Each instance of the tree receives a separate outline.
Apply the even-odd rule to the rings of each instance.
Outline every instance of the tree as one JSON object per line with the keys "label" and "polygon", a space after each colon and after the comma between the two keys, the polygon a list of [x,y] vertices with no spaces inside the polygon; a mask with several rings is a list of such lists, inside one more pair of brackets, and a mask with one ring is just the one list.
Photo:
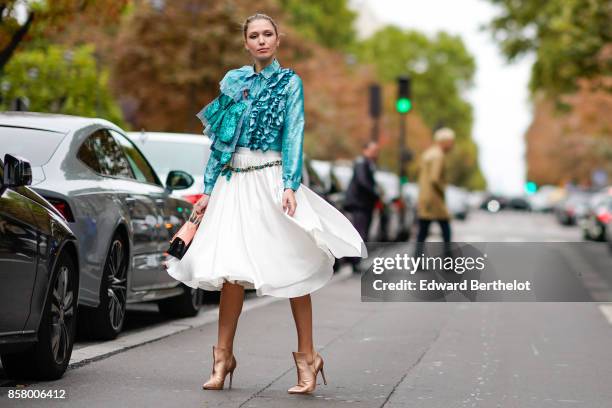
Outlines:
{"label": "tree", "polygon": [[279,0],[284,10],[290,15],[290,24],[306,38],[317,42],[325,47],[342,50],[347,50],[355,43],[356,35],[353,24],[357,16],[355,12],[349,9],[347,0],[311,0],[307,2],[296,0]]}
{"label": "tree", "polygon": [[612,74],[611,42],[612,38],[612,3],[607,0],[487,0],[499,7],[501,14],[492,20],[488,27],[509,61],[531,52],[535,53],[536,61],[533,67],[530,87],[532,91],[543,90],[555,99],[562,94],[575,92],[578,88],[577,80],[581,78],[596,79],[591,82],[595,89],[605,87],[608,92],[612,92],[612,88],[597,79]]}
{"label": "tree", "polygon": [[[47,35],[60,31],[76,17],[84,13],[88,15],[90,24],[102,24],[117,19],[130,0],[60,0],[46,1],[11,0],[0,2],[0,71],[9,61],[21,44],[28,39],[41,40]],[[25,19],[22,23],[17,17],[19,8],[26,12]]]}
{"label": "tree", "polygon": [[73,50],[60,46],[51,46],[46,49],[20,52],[14,56],[6,67],[0,85],[1,96],[0,109],[5,110],[10,108],[10,102],[17,97],[26,97],[30,102],[29,111],[59,113],[93,117],[103,117],[121,126],[125,125],[119,108],[112,97],[107,86],[109,75],[108,70],[97,70],[94,49],[92,45],[79,47]]}
{"label": "tree", "polygon": [[[484,181],[477,162],[477,149],[471,137],[473,117],[471,105],[462,97],[463,93],[472,86],[475,69],[475,61],[465,47],[460,37],[441,32],[431,39],[419,32],[411,30],[403,30],[394,26],[386,26],[361,43],[358,49],[358,56],[361,61],[373,64],[381,81],[394,84],[397,77],[406,74],[412,76],[413,104],[416,113],[421,116],[428,127],[433,130],[442,125],[453,128],[458,136],[456,151],[451,160],[451,182],[471,188],[484,188]],[[396,92],[390,95],[395,98]]]}

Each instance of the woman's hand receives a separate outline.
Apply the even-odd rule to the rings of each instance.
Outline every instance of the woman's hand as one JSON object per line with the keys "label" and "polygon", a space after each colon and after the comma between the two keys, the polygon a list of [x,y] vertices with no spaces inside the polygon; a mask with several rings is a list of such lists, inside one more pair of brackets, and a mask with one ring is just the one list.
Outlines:
{"label": "woman's hand", "polygon": [[193,208],[194,212],[198,215],[201,215],[204,211],[208,204],[210,195],[204,194],[203,194],[201,198],[196,202]]}
{"label": "woman's hand", "polygon": [[297,205],[293,190],[289,188],[288,188],[284,190],[284,191],[282,199],[283,210],[288,212],[288,216],[293,216],[295,212]]}

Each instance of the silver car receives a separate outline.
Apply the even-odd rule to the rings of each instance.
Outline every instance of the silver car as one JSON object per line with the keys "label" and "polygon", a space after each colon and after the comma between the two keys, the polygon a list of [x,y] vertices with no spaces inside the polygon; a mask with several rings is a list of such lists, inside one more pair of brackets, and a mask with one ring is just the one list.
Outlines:
{"label": "silver car", "polygon": [[119,127],[105,120],[64,115],[16,112],[0,113],[0,154],[9,153],[27,158],[32,166],[32,188],[62,213],[77,238],[80,277],[79,286],[79,325],[82,332],[99,339],[111,339],[117,336],[123,325],[127,303],[157,300],[161,312],[176,316],[189,316],[198,313],[198,292],[181,284],[169,276],[162,267],[169,239],[187,219],[192,207],[189,202],[170,196],[173,190],[190,188],[194,178],[182,171],[169,171],[165,187],[147,160]]}

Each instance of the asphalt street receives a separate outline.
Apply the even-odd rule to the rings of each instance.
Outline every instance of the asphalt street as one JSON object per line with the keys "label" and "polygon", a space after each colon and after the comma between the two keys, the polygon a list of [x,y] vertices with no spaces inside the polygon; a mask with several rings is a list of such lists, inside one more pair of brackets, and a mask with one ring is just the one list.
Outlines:
{"label": "asphalt street", "polygon": [[[200,314],[212,317],[173,333],[71,366],[62,379],[51,383],[22,384],[27,389],[65,390],[66,398],[62,400],[8,400],[8,388],[0,388],[0,406],[108,407],[113,406],[140,407],[308,407],[312,406],[395,407],[612,407],[612,315],[609,303],[444,303],[360,302],[360,277],[346,275],[313,294],[315,345],[325,360],[327,387],[321,381],[312,396],[288,395],[286,390],[297,382],[291,352],[296,348],[296,337],[288,300],[249,298],[240,319],[235,346],[237,363],[232,390],[204,391],[200,385],[209,377],[212,361],[212,347],[216,339],[215,308],[211,306]],[[466,222],[453,222],[455,240],[476,240],[580,241],[578,229],[558,227],[551,215],[509,213],[497,214],[474,213]],[[612,273],[612,257],[603,243],[589,243],[584,251],[574,256],[572,263],[598,276],[600,285],[607,285]],[[156,320],[154,310],[139,313],[152,321],[138,326],[124,338],[177,323]],[[80,352],[99,345],[78,345]]]}

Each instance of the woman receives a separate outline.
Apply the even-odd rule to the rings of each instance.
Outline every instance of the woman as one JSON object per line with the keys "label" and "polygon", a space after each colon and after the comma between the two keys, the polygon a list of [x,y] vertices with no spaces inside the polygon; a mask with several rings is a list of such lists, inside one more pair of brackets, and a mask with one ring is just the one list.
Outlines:
{"label": "woman", "polygon": [[211,138],[211,155],[205,169],[204,194],[194,207],[195,213],[202,214],[201,223],[183,260],[174,259],[168,260],[168,273],[190,287],[221,291],[217,345],[213,347],[213,369],[209,380],[203,385],[204,389],[223,389],[226,375],[230,374],[230,388],[236,363],[233,353],[233,342],[239,316],[242,308],[245,288],[256,289],[258,296],[266,295],[289,298],[298,336],[298,350],[293,356],[297,369],[298,383],[287,392],[302,394],[314,391],[319,370],[325,382],[322,357],[313,349],[311,293],[325,285],[332,276],[335,257],[367,256],[366,248],[358,233],[341,213],[301,182],[304,118],[302,80],[294,71],[281,67],[275,56],[279,41],[277,24],[267,15],[256,14],[246,19],[243,25],[244,45],[255,63],[228,71],[220,83],[221,94],[197,114],[205,126],[204,133]]}

